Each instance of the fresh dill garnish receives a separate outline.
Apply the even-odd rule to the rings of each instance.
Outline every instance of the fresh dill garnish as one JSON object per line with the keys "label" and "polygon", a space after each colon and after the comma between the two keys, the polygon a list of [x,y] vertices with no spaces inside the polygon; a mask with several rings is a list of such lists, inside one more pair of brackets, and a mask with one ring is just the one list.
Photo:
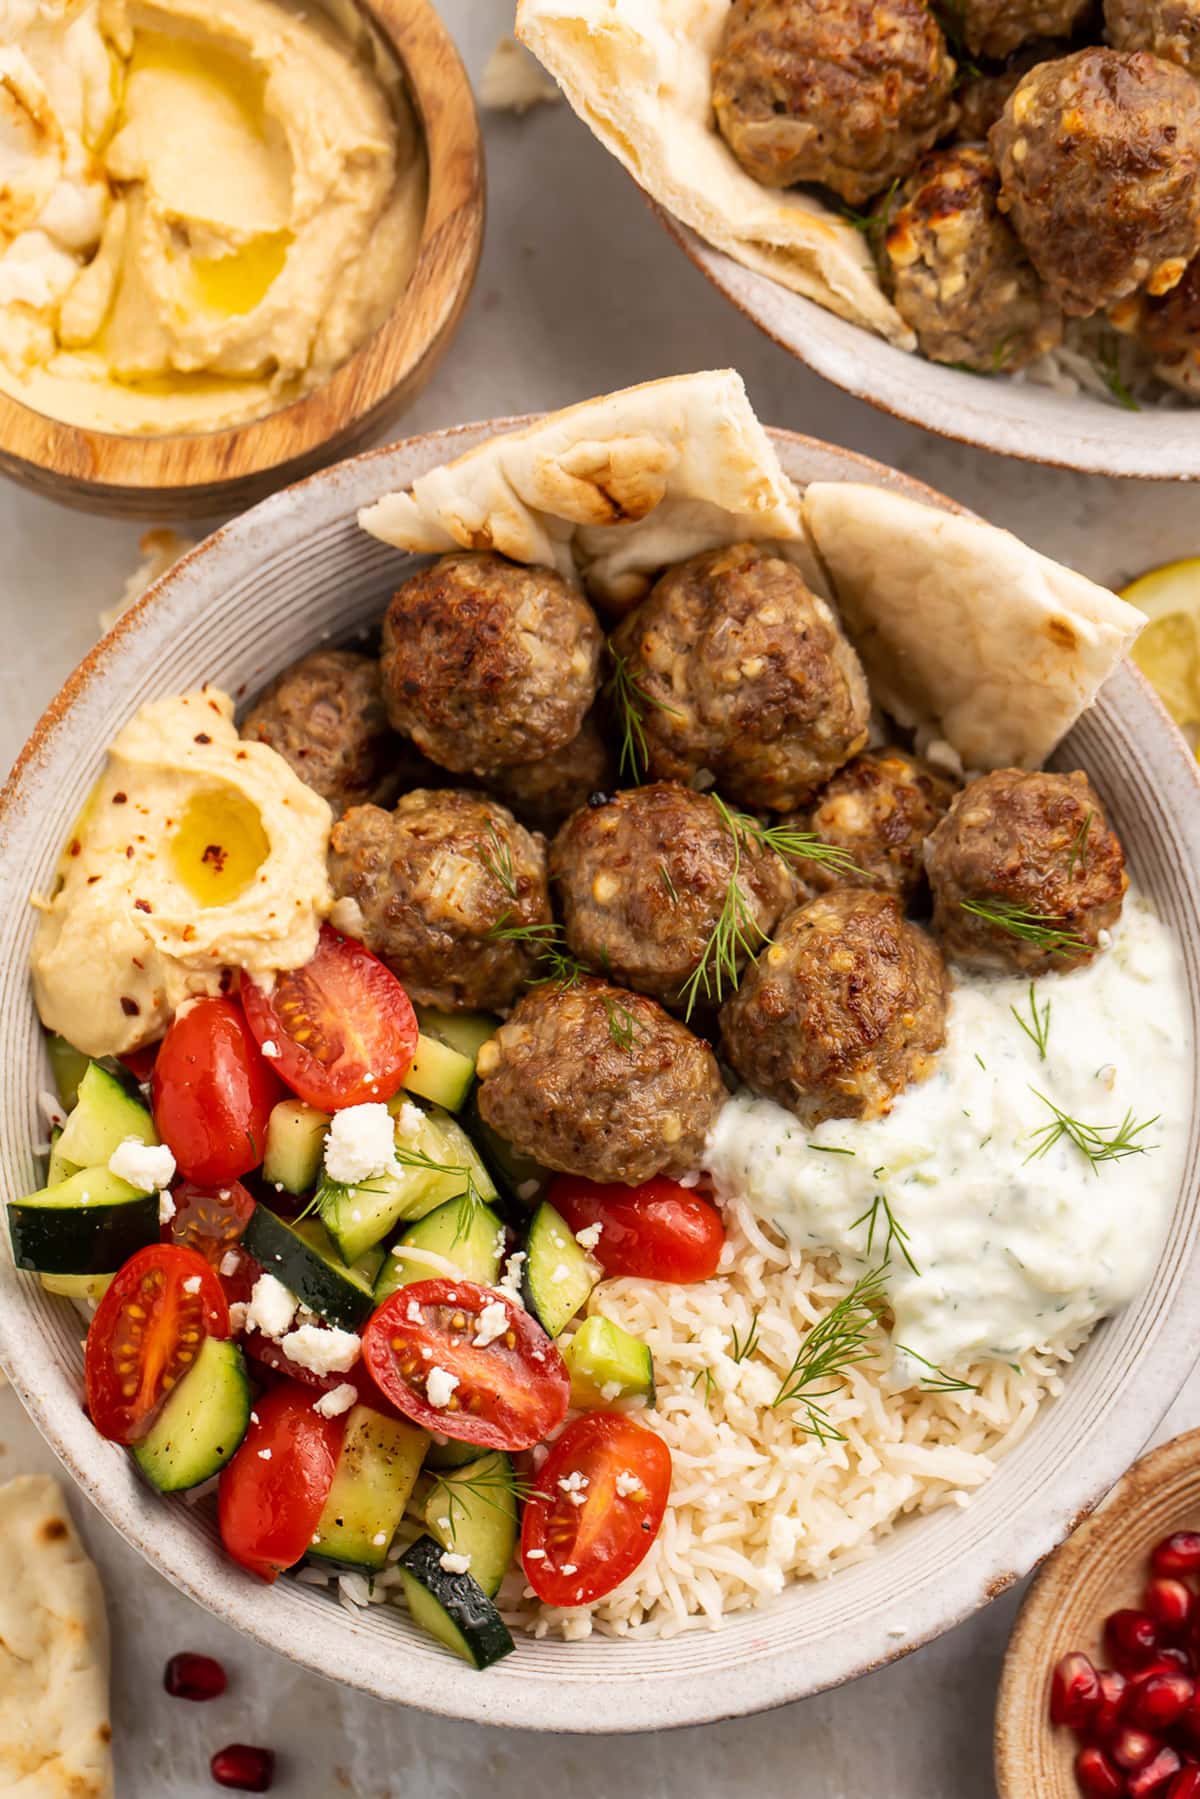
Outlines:
{"label": "fresh dill garnish", "polygon": [[701,1368],[696,1374],[691,1383],[693,1391],[699,1383],[702,1378],[705,1383],[705,1404],[708,1405],[711,1401],[713,1382],[711,1371],[706,1368]]}
{"label": "fresh dill garnish", "polygon": [[1112,395],[1123,408],[1130,411],[1141,411],[1140,405],[1130,391],[1119,370],[1118,352],[1115,344],[1109,344],[1101,351],[1097,365],[1097,371],[1101,376]]}
{"label": "fresh dill garnish", "polygon": [[637,783],[643,779],[648,767],[649,758],[644,726],[645,708],[650,707],[673,717],[680,716],[677,711],[651,692],[630,673],[627,661],[615,650],[610,642],[607,648],[613,669],[605,688],[615,714],[620,737],[619,770],[621,776]]}
{"label": "fresh dill garnish", "polygon": [[920,1387],[924,1390],[933,1393],[946,1393],[967,1392],[978,1393],[979,1389],[977,1385],[954,1377],[910,1348],[901,1344],[896,1344],[895,1348],[907,1355],[931,1372],[920,1377]]}
{"label": "fresh dill garnish", "polygon": [[978,1052],[975,1052],[974,1058],[981,1069],[986,1072],[987,1066]]}
{"label": "fresh dill garnish", "polygon": [[476,856],[481,865],[504,889],[513,900],[519,899],[519,892],[514,869],[511,847],[501,838],[494,822],[489,818],[487,827],[492,843],[491,850],[481,844],[476,846]]}
{"label": "fresh dill garnish", "polygon": [[492,941],[520,944],[535,951],[539,972],[531,981],[531,985],[554,983],[571,987],[589,970],[565,948],[562,939],[562,927],[556,922],[537,923],[525,925],[508,923],[513,914],[506,912],[486,933]]}
{"label": "fresh dill garnish", "polygon": [[1003,371],[1004,365],[1014,340],[1015,334],[1010,332],[1000,339],[994,348],[991,359],[991,372],[996,373]]}
{"label": "fresh dill garnish", "polygon": [[511,911],[507,911],[486,931],[490,941],[519,943],[529,947],[538,947],[556,944],[561,936],[561,927],[555,922],[545,922],[524,924],[511,922],[513,915]]}
{"label": "fresh dill garnish", "polygon": [[437,1482],[446,1492],[446,1509],[445,1530],[452,1544],[456,1541],[460,1513],[464,1522],[470,1522],[471,1507],[464,1495],[468,1495],[491,1509],[509,1515],[512,1501],[527,1501],[535,1491],[532,1484],[514,1476],[504,1462],[497,1462],[470,1476],[450,1470],[439,1473]]}
{"label": "fresh dill garnish", "polygon": [[812,1152],[854,1157],[857,1153],[854,1149],[842,1146],[818,1144],[810,1142],[807,1146]]}
{"label": "fresh dill garnish", "polygon": [[644,1028],[629,1007],[611,994],[603,994],[603,1000],[611,1039],[617,1048],[632,1054],[635,1036]]}
{"label": "fresh dill garnish", "polygon": [[659,872],[662,883],[673,905],[678,905],[678,893],[669,870],[665,862],[659,862]]}
{"label": "fresh dill garnish", "polygon": [[755,1310],[752,1315],[750,1326],[743,1341],[736,1327],[731,1327],[732,1347],[732,1359],[737,1363],[741,1363],[755,1353],[759,1345],[758,1323],[759,1311]]}
{"label": "fresh dill garnish", "polygon": [[849,225],[866,238],[872,249],[876,248],[889,227],[895,195],[900,183],[900,177],[896,177],[871,211],[866,213],[858,211],[847,203],[843,203],[840,209],[841,215]]}
{"label": "fresh dill garnish", "polygon": [[1048,998],[1039,1011],[1035,981],[1031,979],[1029,989],[1030,1020],[1025,1019],[1015,1006],[1009,1007],[1014,1019],[1037,1049],[1040,1061],[1046,1059],[1051,1010],[1051,1003]]}
{"label": "fresh dill garnish", "polygon": [[1089,808],[1072,843],[1068,856],[1066,873],[1068,880],[1072,879],[1077,862],[1081,869],[1086,866],[1087,848],[1090,830],[1093,819],[1093,811]]}
{"label": "fresh dill garnish", "polygon": [[869,1207],[851,1224],[852,1231],[865,1222],[867,1226],[866,1256],[872,1257],[876,1228],[883,1234],[886,1227],[882,1251],[885,1264],[890,1262],[893,1243],[915,1276],[920,1276],[920,1270],[913,1259],[908,1244],[908,1232],[895,1216],[885,1195],[880,1191],[874,1197]]}
{"label": "fresh dill garnish", "polygon": [[867,1338],[885,1302],[883,1287],[887,1265],[882,1265],[862,1277],[809,1332],[778,1389],[772,1408],[795,1401],[805,1409],[806,1421],[798,1427],[822,1442],[845,1439],[829,1419],[823,1400],[837,1392],[837,1385],[820,1386],[821,1382],[836,1382],[852,1366],[872,1359],[875,1352]]}
{"label": "fresh dill garnish", "polygon": [[1031,1134],[1035,1145],[1026,1158],[1026,1162],[1042,1157],[1062,1139],[1068,1139],[1087,1160],[1095,1172],[1104,1163],[1146,1153],[1158,1145],[1140,1143],[1136,1140],[1159,1120],[1159,1113],[1141,1122],[1135,1122],[1132,1110],[1128,1110],[1118,1126],[1093,1126],[1071,1117],[1045,1095],[1031,1086],[1030,1090],[1053,1114],[1052,1120]]}
{"label": "fresh dill garnish", "polygon": [[815,862],[835,873],[844,873],[859,867],[849,850],[826,842],[815,833],[799,831],[783,825],[764,826],[750,814],[733,811],[718,794],[712,793],[712,798],[736,846],[739,839],[748,839],[761,848],[770,850],[786,860],[807,860]]}
{"label": "fresh dill garnish", "polygon": [[[465,1165],[440,1162],[422,1150],[397,1142],[393,1149],[395,1172],[405,1168],[417,1169],[463,1181],[462,1194],[448,1196],[458,1200],[454,1245],[463,1240],[469,1232],[476,1209],[484,1204],[473,1170]],[[389,1191],[384,1173],[360,1182],[342,1182],[325,1175],[311,1200],[298,1217],[305,1218],[315,1210],[323,1216],[329,1208],[344,1204],[363,1194],[385,1196]]]}
{"label": "fresh dill garnish", "polygon": [[1082,937],[1065,929],[1063,919],[1041,915],[1014,903],[1000,900],[990,903],[980,901],[962,900],[959,904],[963,910],[1023,941],[1029,942],[1048,953],[1090,953],[1092,946]]}

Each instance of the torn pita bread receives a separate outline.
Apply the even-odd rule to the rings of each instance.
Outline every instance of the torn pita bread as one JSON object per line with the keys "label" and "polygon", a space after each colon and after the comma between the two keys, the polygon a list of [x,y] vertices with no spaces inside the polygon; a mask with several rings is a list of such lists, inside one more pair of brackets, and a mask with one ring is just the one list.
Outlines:
{"label": "torn pita bread", "polygon": [[910,350],[916,339],[885,296],[863,236],[848,221],[806,192],[763,188],[742,169],[714,126],[711,101],[711,63],[728,14],[729,0],[520,0],[515,31],[560,85],[571,105],[605,146],[651,196],[717,248],[790,289]]}
{"label": "torn pita bread", "polygon": [[0,1488],[0,1789],[8,1799],[111,1799],[114,1793],[108,1696],[109,1644],[103,1594],[97,1571],[82,1546],[69,1517],[60,1486],[48,1476],[16,1478]]}
{"label": "torn pita bread", "polygon": [[417,478],[410,491],[388,495],[359,513],[361,527],[383,541],[410,552],[436,555],[458,548],[495,550],[516,561],[553,567],[568,579],[580,580],[594,599],[612,613],[627,610],[643,596],[662,568],[710,548],[745,539],[777,544],[799,562],[812,564],[805,542],[797,490],[782,470],[771,442],[751,409],[740,375],[728,370],[667,378],[578,404],[516,431],[487,440],[451,462]]}
{"label": "torn pita bread", "polygon": [[877,487],[853,483],[813,483],[803,495],[804,518],[833,588],[846,630],[859,650],[875,702],[906,727],[930,730],[953,745],[968,768],[1039,767],[1086,708],[1146,622],[1140,613],[1106,590],[1027,547],[1005,530],[937,510]]}
{"label": "torn pita bread", "polygon": [[512,111],[522,115],[538,104],[559,102],[562,96],[556,85],[547,80],[536,60],[511,37],[504,37],[496,44],[484,68],[479,88],[480,103],[488,110]]}

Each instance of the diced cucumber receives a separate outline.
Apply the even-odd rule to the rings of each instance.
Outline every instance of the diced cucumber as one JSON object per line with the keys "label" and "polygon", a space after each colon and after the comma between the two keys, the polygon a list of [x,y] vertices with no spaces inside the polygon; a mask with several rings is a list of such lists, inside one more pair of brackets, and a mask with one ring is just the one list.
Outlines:
{"label": "diced cucumber", "polygon": [[51,1133],[46,1185],[51,1188],[66,1180],[79,1171],[79,1167],[64,1157],[59,1146],[63,1130],[59,1127]]}
{"label": "diced cucumber", "polygon": [[[321,1217],[347,1260],[355,1261],[364,1250],[384,1238],[398,1221],[419,1219],[449,1199],[467,1192],[469,1176],[480,1199],[486,1203],[495,1197],[495,1187],[469,1139],[449,1113],[435,1106],[421,1113],[419,1126],[406,1131],[398,1119],[396,1142],[402,1165],[398,1174],[378,1176],[358,1186],[345,1186],[325,1181],[316,1196]],[[400,1116],[406,1103],[412,1111],[420,1111],[401,1095],[389,1105]],[[411,1165],[403,1160],[406,1154],[415,1158]]]}
{"label": "diced cucumber", "polygon": [[515,1474],[509,1456],[493,1450],[454,1472],[447,1472],[433,1487],[424,1508],[424,1520],[429,1533],[448,1551],[470,1556],[470,1573],[487,1596],[494,1596],[511,1565],[519,1532],[519,1509]]}
{"label": "diced cucumber", "polygon": [[436,1142],[435,1157],[455,1173],[444,1178],[448,1190],[441,1196],[445,1199],[456,1197],[467,1188],[461,1170],[468,1174],[478,1198],[489,1205],[498,1200],[499,1195],[494,1181],[474,1142],[460,1122],[441,1107],[434,1105],[426,1113],[423,1136],[425,1143]]}
{"label": "diced cucumber", "polygon": [[61,1157],[81,1168],[106,1167],[110,1158],[126,1138],[138,1138],[146,1145],[157,1145],[159,1141],[150,1111],[121,1079],[96,1063],[91,1062],[79,1083],[78,1100],[65,1125],[58,1146]]}
{"label": "diced cucumber", "polygon": [[159,1195],[141,1193],[102,1166],[84,1168],[64,1181],[8,1203],[8,1220],[15,1264],[20,1268],[57,1275],[84,1275],[115,1272],[135,1251],[159,1240]]}
{"label": "diced cucumber", "polygon": [[469,1573],[455,1574],[441,1568],[442,1546],[431,1536],[420,1537],[397,1563],[407,1602],[414,1621],[460,1658],[481,1670],[513,1653],[513,1639],[491,1600]]}
{"label": "diced cucumber", "polygon": [[475,1081],[475,1062],[448,1045],[422,1034],[418,1038],[415,1054],[403,1082],[404,1089],[454,1112],[458,1111],[465,1101]]}
{"label": "diced cucumber", "polygon": [[436,1276],[436,1271],[416,1260],[405,1259],[405,1247],[431,1251],[450,1261],[464,1278],[488,1286],[498,1278],[505,1230],[497,1214],[482,1204],[465,1210],[462,1200],[450,1200],[408,1227],[386,1257],[374,1291],[377,1306],[401,1286]]}
{"label": "diced cucumber", "polygon": [[[290,1227],[324,1258],[340,1269],[342,1262],[330,1236],[318,1217],[304,1216],[294,1221]],[[373,1288],[384,1265],[385,1253],[383,1247],[377,1245],[367,1250],[354,1263],[346,1265],[351,1276]]]}
{"label": "diced cucumber", "polygon": [[476,1459],[479,1445],[470,1443],[466,1443],[452,1439],[439,1443],[432,1440],[426,1458],[426,1468],[436,1471],[459,1468]]}
{"label": "diced cucumber", "polygon": [[302,1303],[338,1328],[358,1332],[374,1308],[373,1286],[362,1272],[342,1262],[315,1220],[304,1221],[305,1229],[290,1224],[262,1204],[257,1205],[241,1240],[246,1250],[297,1296]]}
{"label": "diced cucumber", "polygon": [[269,1116],[262,1173],[265,1181],[294,1195],[304,1195],[312,1191],[320,1178],[325,1137],[330,1121],[329,1115],[295,1098],[277,1102]]}
{"label": "diced cucumber", "polygon": [[571,1379],[571,1405],[580,1410],[602,1409],[621,1400],[638,1396],[652,1405],[655,1400],[653,1361],[649,1348],[621,1327],[600,1316],[594,1315],[584,1320],[562,1351]]}
{"label": "diced cucumber", "polygon": [[381,1413],[364,1404],[357,1404],[348,1414],[342,1446],[327,1499],[316,1528],[309,1556],[365,1570],[380,1570],[386,1565],[387,1551],[413,1491],[429,1441],[428,1434],[416,1426]]}
{"label": "diced cucumber", "polygon": [[519,1207],[529,1211],[542,1200],[554,1176],[551,1172],[516,1150],[483,1119],[478,1107],[477,1091],[472,1091],[462,1111],[461,1122],[501,1191]]}
{"label": "diced cucumber", "polygon": [[416,1011],[421,1034],[446,1045],[471,1061],[473,1068],[480,1048],[499,1028],[500,1019],[493,1013],[467,1011],[456,1013],[448,1013],[417,1006]]}
{"label": "diced cucumber", "polygon": [[161,1492],[181,1491],[197,1486],[215,1474],[228,1462],[245,1435],[251,1410],[251,1394],[242,1353],[234,1342],[205,1336],[195,1362],[168,1397],[148,1435],[133,1448],[133,1456],[145,1478]]}
{"label": "diced cucumber", "polygon": [[65,1110],[70,1111],[77,1103],[79,1086],[91,1060],[59,1034],[48,1034],[46,1047],[58,1097]]}
{"label": "diced cucumber", "polygon": [[73,1275],[43,1273],[38,1276],[42,1286],[46,1291],[75,1300],[90,1300],[98,1302],[111,1283],[113,1277],[112,1273]]}
{"label": "diced cucumber", "polygon": [[528,1309],[551,1337],[556,1337],[586,1302],[599,1277],[596,1266],[577,1242],[563,1219],[547,1202],[543,1202],[532,1217],[526,1243],[526,1259],[523,1271],[523,1293]]}

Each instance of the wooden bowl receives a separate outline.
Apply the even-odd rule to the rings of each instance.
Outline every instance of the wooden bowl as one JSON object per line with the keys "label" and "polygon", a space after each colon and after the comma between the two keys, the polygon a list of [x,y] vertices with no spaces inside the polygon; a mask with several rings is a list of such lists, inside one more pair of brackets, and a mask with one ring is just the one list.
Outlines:
{"label": "wooden bowl", "polygon": [[416,266],[390,317],[329,380],[294,402],[245,424],[203,433],[139,435],[101,432],[58,422],[0,392],[0,471],[41,494],[86,510],[139,518],[203,517],[243,507],[352,449],[397,418],[429,379],[453,336],[472,287],[482,246],[485,206],[483,150],[472,91],[453,42],[429,0],[362,0],[365,11],[399,61],[424,139],[429,167],[429,193]]}
{"label": "wooden bowl", "polygon": [[1072,1768],[1078,1745],[1071,1730],[1050,1724],[1048,1712],[1050,1677],[1056,1662],[1070,1650],[1083,1650],[1098,1667],[1107,1661],[1101,1641],[1104,1617],[1118,1607],[1137,1606],[1148,1575],[1148,1555],[1157,1542],[1178,1529],[1200,1530],[1200,1430],[1191,1430],[1149,1453],[1126,1473],[1103,1502],[1047,1560],[1022,1605],[1007,1650],[998,1697],[995,1727],[995,1770],[999,1799],[1081,1799]]}

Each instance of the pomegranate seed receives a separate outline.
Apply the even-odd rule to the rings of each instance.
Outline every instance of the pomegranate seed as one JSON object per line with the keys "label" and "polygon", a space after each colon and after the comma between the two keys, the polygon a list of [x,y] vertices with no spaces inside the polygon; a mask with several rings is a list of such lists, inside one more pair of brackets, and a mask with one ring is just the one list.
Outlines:
{"label": "pomegranate seed", "polygon": [[1096,1670],[1087,1655],[1075,1652],[1062,1657],[1053,1671],[1050,1700],[1050,1716],[1052,1723],[1081,1730],[1100,1701],[1100,1686]]}
{"label": "pomegranate seed", "polygon": [[1183,1632],[1188,1624],[1193,1602],[1192,1592],[1181,1580],[1167,1577],[1155,1577],[1147,1584],[1143,1598],[1144,1609],[1158,1625],[1173,1634]]}
{"label": "pomegranate seed", "polygon": [[1088,1735],[1102,1743],[1108,1743],[1122,1726],[1122,1707],[1127,1684],[1124,1676],[1117,1671],[1103,1670],[1097,1675],[1101,1698],[1088,1723]]}
{"label": "pomegranate seed", "polygon": [[1200,1799],[1200,1766],[1184,1766],[1175,1777],[1167,1791],[1166,1799]]}
{"label": "pomegranate seed", "polygon": [[1195,1745],[1200,1745],[1200,1695],[1196,1695],[1176,1720],[1175,1730]]}
{"label": "pomegranate seed", "polygon": [[1105,1622],[1105,1639],[1116,1666],[1123,1672],[1128,1673],[1143,1667],[1154,1659],[1159,1647],[1158,1632],[1153,1620],[1143,1612],[1125,1608],[1112,1613]]}
{"label": "pomegranate seed", "polygon": [[209,1701],[220,1697],[227,1688],[227,1677],[223,1666],[211,1657],[187,1652],[174,1655],[166,1665],[164,1676],[164,1688],[170,1696],[197,1702]]}
{"label": "pomegranate seed", "polygon": [[1159,1740],[1145,1731],[1125,1725],[1116,1735],[1108,1747],[1113,1760],[1128,1772],[1136,1771],[1151,1761],[1161,1747]]}
{"label": "pomegranate seed", "polygon": [[1195,1683],[1185,1674],[1175,1671],[1165,1671],[1155,1665],[1131,1678],[1124,1700],[1123,1713],[1136,1724],[1151,1730],[1165,1730],[1175,1723],[1190,1705],[1195,1695]]}
{"label": "pomegranate seed", "polygon": [[1128,1790],[1123,1776],[1104,1751],[1094,1746],[1088,1746],[1081,1750],[1075,1761],[1075,1773],[1080,1790],[1090,1799],[1125,1799]]}
{"label": "pomegranate seed", "polygon": [[275,1756],[272,1750],[241,1744],[232,1744],[214,1754],[210,1764],[212,1776],[218,1785],[245,1792],[264,1793],[270,1789],[275,1771]]}
{"label": "pomegranate seed", "polygon": [[1200,1570],[1200,1532],[1183,1531],[1172,1534],[1160,1542],[1152,1552],[1151,1567],[1154,1575],[1173,1577]]}
{"label": "pomegranate seed", "polygon": [[1193,1675],[1193,1661],[1188,1651],[1178,1645],[1165,1645],[1158,1650],[1155,1661],[1151,1666],[1160,1670],[1181,1671],[1191,1679]]}
{"label": "pomegranate seed", "polygon": [[1177,1753],[1168,1746],[1164,1746],[1148,1764],[1129,1776],[1127,1783],[1130,1799],[1146,1799],[1155,1794],[1163,1795],[1168,1782],[1181,1770],[1182,1764]]}

